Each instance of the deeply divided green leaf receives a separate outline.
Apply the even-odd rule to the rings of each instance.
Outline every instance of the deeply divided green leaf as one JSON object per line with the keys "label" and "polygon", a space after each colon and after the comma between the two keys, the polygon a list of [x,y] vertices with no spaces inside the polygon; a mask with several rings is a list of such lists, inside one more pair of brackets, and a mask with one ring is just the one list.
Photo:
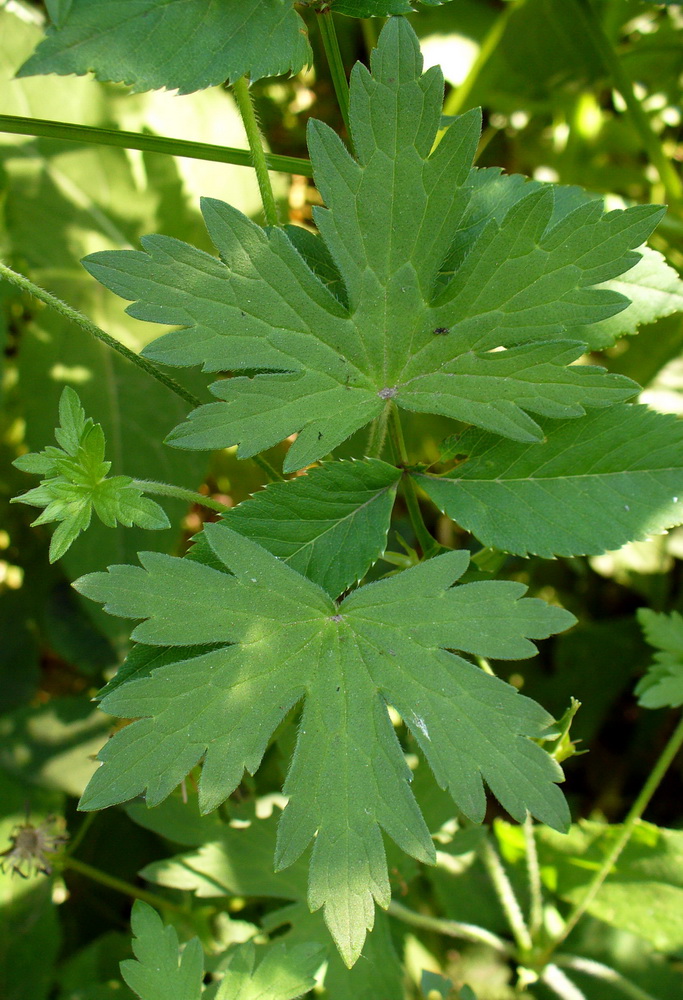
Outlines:
{"label": "deeply divided green leaf", "polygon": [[[424,73],[416,37],[406,20],[390,19],[372,58],[372,73],[358,63],[351,79],[351,128],[355,159],[329,127],[313,120],[309,127],[309,145],[317,183],[326,205],[315,216],[326,251],[312,252],[309,238],[291,240],[283,229],[263,230],[233,208],[209,198],[203,212],[220,261],[167,236],[143,239],[144,251],[103,252],[85,259],[90,272],[121,296],[134,301],[128,312],[141,319],[181,326],[146,347],[146,356],[170,365],[202,365],[206,371],[251,372],[216,382],[211,389],[219,401],[200,407],[170,435],[169,443],[193,450],[239,445],[239,456],[248,457],[296,433],[284,467],[290,471],[316,461],[381,412],[390,401],[409,410],[441,414],[520,441],[542,440],[543,432],[535,417],[569,418],[626,399],[636,391],[635,383],[592,366],[572,364],[585,349],[585,337],[574,332],[623,311],[629,300],[609,288],[597,287],[629,270],[640,258],[633,250],[645,240],[663,211],[647,205],[605,214],[601,203],[574,189],[558,189],[471,168],[481,126],[477,112],[457,118],[434,149],[442,111],[443,79],[437,67]],[[337,269],[345,291],[336,295],[332,267]],[[490,185],[506,211],[491,208]]]}
{"label": "deeply divided green leaf", "polygon": [[[204,528],[210,545],[226,573],[191,560],[150,553],[141,554],[142,567],[118,566],[81,578],[76,588],[113,614],[140,620],[132,637],[150,646],[178,646],[177,660],[120,686],[102,701],[105,712],[138,720],[115,736],[102,751],[103,766],[94,774],[81,806],[92,810],[145,794],[149,806],[162,801],[201,759],[200,803],[205,812],[219,805],[241,781],[244,771],[256,772],[272,733],[293,705],[305,699],[297,747],[284,791],[290,799],[280,824],[276,861],[283,869],[298,859],[314,839],[308,895],[310,909],[325,908],[325,919],[347,963],[355,962],[374,917],[374,900],[385,907],[391,899],[381,829],[408,853],[427,863],[434,859],[433,843],[409,788],[410,775],[386,709],[387,701],[397,709],[427,758],[439,782],[468,816],[481,822],[485,809],[484,781],[513,816],[523,821],[527,810],[555,828],[564,828],[569,816],[557,784],[562,772],[535,741],[552,720],[538,705],[450,650],[502,658],[525,658],[534,653],[533,638],[543,638],[572,624],[572,615],[523,596],[524,586],[507,581],[452,586],[467,567],[467,553],[453,552],[356,591],[337,605],[324,591],[259,546],[220,523]],[[227,644],[186,660],[183,648],[203,643]]]}

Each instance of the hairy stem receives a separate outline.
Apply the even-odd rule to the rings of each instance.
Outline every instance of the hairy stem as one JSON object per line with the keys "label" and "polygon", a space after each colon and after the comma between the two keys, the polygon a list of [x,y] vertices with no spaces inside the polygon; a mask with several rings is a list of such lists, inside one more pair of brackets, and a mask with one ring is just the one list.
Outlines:
{"label": "hairy stem", "polygon": [[547,961],[560,944],[567,938],[591,905],[622,852],[628,843],[637,824],[673,760],[683,744],[683,719],[681,719],[654,766],[626,818],[620,835],[590,883],[584,896],[574,907],[570,913],[562,931],[543,954],[541,960]]}
{"label": "hairy stem", "polygon": [[532,939],[535,939],[542,925],[543,919],[543,904],[542,887],[538,855],[535,837],[533,819],[527,811],[526,819],[523,827],[524,831],[526,851],[526,862],[530,894],[529,932]]}
{"label": "hairy stem", "polygon": [[[32,295],[77,325],[139,367],[193,407],[202,406],[201,400],[170,377],[148,360],[132,351],[100,328],[87,317],[29,279],[0,262],[0,276]],[[283,480],[283,476],[274,469],[266,459],[257,454],[251,458],[266,474],[271,481]]]}
{"label": "hairy stem", "polygon": [[540,976],[541,981],[563,1000],[586,1000],[585,994],[574,984],[556,964],[548,964]]}
{"label": "hairy stem", "polygon": [[391,409],[391,403],[387,402],[380,416],[374,419],[371,424],[366,449],[366,456],[369,458],[379,458],[385,443]]}
{"label": "hairy stem", "polygon": [[475,925],[424,915],[411,910],[396,901],[392,901],[388,908],[388,913],[394,917],[409,925],[451,937],[487,945],[500,953],[509,957],[513,955],[514,950],[508,942],[491,932]]}
{"label": "hairy stem", "polygon": [[339,106],[348,135],[351,137],[349,117],[349,87],[342,59],[332,13],[328,10],[317,14],[323,45],[329,65],[332,81]]}
{"label": "hairy stem", "polygon": [[194,407],[201,406],[201,400],[195,396],[145,358],[132,351],[100,328],[84,315],[41,287],[32,282],[29,278],[14,271],[0,261],[0,277],[4,277],[13,284],[28,292],[63,316],[142,369],[181,398]]}
{"label": "hairy stem", "polygon": [[100,884],[133,898],[142,900],[157,908],[175,911],[181,913],[186,911],[181,906],[161,896],[156,895],[100,870],[82,861],[67,855],[60,860],[60,867],[64,870],[72,870]]}
{"label": "hairy stem", "polygon": [[[408,473],[404,473],[402,480],[404,498],[413,529],[424,556],[428,557],[434,551],[436,544],[435,540],[429,532],[424,522],[419,504],[415,485],[412,478]],[[389,425],[391,440],[398,463],[405,468],[408,464],[408,458],[398,408],[392,403],[390,408]]]}
{"label": "hairy stem", "polygon": [[565,954],[559,954],[554,957],[554,965],[577,971],[613,985],[632,1000],[657,1000],[652,995],[627,979],[611,967],[587,958]]}
{"label": "hairy stem", "polygon": [[532,940],[518,901],[499,855],[487,837],[482,842],[479,852],[481,859],[488,874],[518,947],[522,953],[531,953],[533,946]]}
{"label": "hairy stem", "polygon": [[622,62],[605,33],[600,20],[590,0],[573,0],[573,5],[578,15],[579,22],[592,40],[609,75],[615,88],[621,94],[638,135],[650,161],[656,169],[668,199],[673,203],[680,202],[683,197],[683,181],[664,150],[659,137],[652,129],[650,120],[635,93],[632,81],[624,70]]}
{"label": "hairy stem", "polygon": [[[0,114],[0,132],[63,140],[71,142],[111,146],[249,167],[253,165],[251,151],[205,143],[127,131],[72,124],[35,118]],[[312,177],[312,167],[307,159],[276,154],[265,153],[266,166],[271,170]]]}
{"label": "hairy stem", "polygon": [[169,497],[200,505],[215,512],[224,513],[230,509],[227,505],[197,492],[170,484],[154,481],[134,479],[133,485],[148,494]]}
{"label": "hairy stem", "polygon": [[233,84],[233,92],[244,125],[248,140],[253,164],[256,174],[267,224],[271,226],[278,226],[279,222],[276,204],[268,170],[262,135],[257,120],[252,95],[250,90],[248,78],[243,76]]}

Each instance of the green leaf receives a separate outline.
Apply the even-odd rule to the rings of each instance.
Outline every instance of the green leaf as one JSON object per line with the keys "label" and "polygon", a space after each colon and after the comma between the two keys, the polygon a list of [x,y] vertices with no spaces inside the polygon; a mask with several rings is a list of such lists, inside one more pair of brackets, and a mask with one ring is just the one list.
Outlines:
{"label": "green leaf", "polygon": [[612,345],[620,336],[636,333],[639,326],[672,314],[683,311],[683,282],[675,270],[668,265],[661,254],[647,247],[642,247],[639,251],[642,255],[640,261],[623,276],[612,279],[600,286],[624,295],[630,300],[630,305],[623,311],[590,327],[576,328],[572,332],[586,341],[591,350],[601,350]]}
{"label": "green leaf", "polygon": [[523,555],[534,554],[546,557],[601,553],[683,523],[683,425],[673,416],[658,414],[642,406],[623,404],[589,415],[581,420],[555,424],[547,422],[545,443],[523,445],[471,431],[461,437],[458,450],[469,458],[445,476],[415,475],[415,479],[441,510],[475,535],[484,545]]}
{"label": "green leaf", "polygon": [[149,0],[137,0],[134,12],[126,0],[73,0],[68,12],[61,17],[59,25],[51,27],[36,51],[18,71],[20,77],[49,73],[82,75],[92,70],[98,80],[127,83],[136,91],[166,88],[185,94],[249,74],[253,81],[262,77],[298,72],[312,58],[303,21],[293,8],[293,0],[242,0],[238,3],[207,3],[203,0],[181,0],[172,4]]}
{"label": "green leaf", "polygon": [[167,1000],[171,997],[176,997],[180,1000],[200,1000],[204,973],[204,963],[202,947],[198,939],[193,937],[180,954],[177,933],[173,926],[164,926],[155,909],[137,899],[133,906],[131,924],[134,935],[133,950],[137,960],[126,960],[121,963],[121,972],[126,983],[143,1000]]}
{"label": "green leaf", "polygon": [[[407,14],[415,10],[417,0],[333,0],[333,10],[335,14],[342,14],[356,18],[377,17],[382,17],[390,15]],[[451,0],[419,0],[425,6],[439,6]]]}
{"label": "green leaf", "polygon": [[[676,953],[683,945],[683,832],[659,827],[641,820],[599,892],[589,905],[588,912],[602,921],[635,934],[649,942],[656,950]],[[582,821],[561,837],[550,830],[536,827],[541,874],[546,887],[562,899],[574,904],[583,899],[589,884],[623,831],[622,824],[608,825],[596,822]],[[497,833],[505,839],[502,846],[507,860],[523,863],[523,837],[518,829],[496,821]]]}
{"label": "green leaf", "polygon": [[201,811],[215,809],[238,785],[245,769],[254,774],[275,728],[294,704],[306,699],[294,760],[284,790],[291,799],[280,824],[276,863],[283,869],[297,860],[315,837],[308,894],[310,909],[325,908],[325,919],[347,964],[355,962],[374,917],[374,899],[386,907],[390,896],[381,828],[407,853],[423,861],[433,861],[433,843],[409,788],[410,776],[386,710],[387,701],[400,712],[443,787],[447,787],[460,808],[475,821],[482,821],[486,805],[483,780],[515,818],[523,820],[527,810],[557,828],[565,828],[569,812],[555,782],[562,780],[559,768],[534,741],[552,720],[538,705],[447,649],[513,660],[534,654],[531,638],[543,638],[572,624],[569,613],[522,596],[526,588],[513,582],[491,582],[452,587],[468,565],[466,552],[448,553],[386,580],[358,589],[337,606],[322,590],[263,549],[221,524],[204,528],[211,548],[231,575],[193,561],[143,552],[142,567],[118,566],[81,578],[76,588],[118,616],[145,620],[133,630],[133,638],[149,645],[189,645],[219,642],[234,643],[185,662],[180,648],[177,662],[157,669],[150,677],[124,684],[102,701],[105,712],[139,720],[115,736],[102,751],[100,767],[81,802],[84,809],[98,809],[145,793],[149,806],[161,802],[202,758]]}
{"label": "green leaf", "polygon": [[[541,440],[542,430],[530,413],[558,418],[584,415],[586,407],[608,405],[633,395],[636,384],[587,365],[572,365],[585,347],[568,329],[600,321],[624,309],[629,301],[613,291],[592,287],[627,271],[640,258],[630,250],[643,242],[661,215],[661,208],[644,206],[603,214],[602,203],[542,186],[514,203],[500,221],[492,217],[475,233],[466,214],[473,189],[471,165],[481,130],[477,112],[459,117],[432,153],[442,110],[443,80],[437,67],[424,74],[416,38],[408,22],[397,17],[386,24],[372,59],[372,73],[357,63],[351,79],[351,131],[357,159],[353,159],[334,132],[318,121],[309,123],[309,146],[318,186],[326,205],[315,216],[322,238],[343,279],[346,296],[334,296],[330,282],[315,275],[282,228],[264,230],[224,203],[206,199],[202,210],[220,261],[172,239],[152,235],[142,241],[146,252],[105,252],[85,258],[87,270],[119,295],[135,302],[128,310],[136,318],[182,326],[144,349],[153,360],[177,366],[203,365],[205,371],[252,372],[216,382],[211,389],[220,401],[198,408],[167,439],[177,447],[200,450],[239,445],[238,456],[249,457],[298,432],[284,465],[293,471],[319,459],[384,410],[388,400],[410,410],[445,415],[521,441]],[[446,284],[436,282],[445,259],[465,223],[466,255]],[[482,184],[521,183],[484,170]],[[554,215],[557,197],[565,214]]]}
{"label": "green leaf", "polygon": [[262,1000],[266,997],[270,1000],[293,1000],[311,989],[315,984],[315,975],[325,956],[324,948],[315,942],[303,943],[288,948],[283,941],[268,947],[262,955],[260,962],[256,964],[256,948],[251,941],[236,948],[216,995],[216,1000]]}
{"label": "green leaf", "polygon": [[683,618],[676,610],[668,614],[654,612],[646,607],[637,610],[637,618],[643,630],[647,642],[658,650],[644,677],[638,683],[635,692],[639,697],[639,704],[645,708],[680,707],[683,703]]}
{"label": "green leaf", "polygon": [[[377,460],[329,463],[287,483],[274,483],[224,516],[225,523],[233,530],[257,542],[335,597],[360,580],[384,551],[400,470]],[[199,534],[190,556],[210,564],[215,558],[205,535]]]}
{"label": "green leaf", "polygon": [[452,981],[448,978],[427,970],[422,970],[420,987],[423,997],[428,1000],[430,993],[437,993],[443,1000],[447,1000],[452,996],[454,988]]}
{"label": "green leaf", "polygon": [[39,486],[10,501],[46,508],[33,524],[61,522],[52,537],[50,548],[50,563],[61,558],[81,532],[89,527],[93,509],[105,526],[115,527],[118,522],[128,527],[134,524],[152,531],[171,527],[168,517],[158,504],[143,496],[130,477],[120,476],[106,479],[111,463],[103,461],[105,442],[101,426],[86,418],[77,393],[67,385],[62,392],[59,405],[60,425],[55,431],[55,436],[62,448],[48,447],[41,453],[22,456],[13,463],[19,468],[46,476]]}

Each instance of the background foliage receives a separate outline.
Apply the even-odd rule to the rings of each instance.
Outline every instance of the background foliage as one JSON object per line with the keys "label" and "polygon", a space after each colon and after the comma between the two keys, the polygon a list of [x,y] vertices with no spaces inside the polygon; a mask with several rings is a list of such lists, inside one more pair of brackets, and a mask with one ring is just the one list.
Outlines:
{"label": "background foliage", "polygon": [[[278,731],[256,780],[245,780],[225,811],[199,818],[194,782],[151,811],[136,803],[83,817],[75,807],[114,724],[91,701],[126,653],[128,627],[75,595],[70,581],[111,563],[133,562],[140,548],[180,555],[207,515],[200,508],[162,499],[172,528],[155,532],[94,522],[55,566],[48,563],[49,531],[29,528],[31,511],[8,500],[28,487],[13,458],[51,446],[62,387],[75,387],[88,416],[104,428],[112,474],[167,480],[237,505],[264,484],[260,470],[228,449],[211,456],[167,448],[160,442],[187,414],[181,400],[67,321],[4,282],[0,287],[2,370],[0,585],[0,851],[26,819],[59,837],[68,828],[71,851],[51,876],[0,874],[0,995],[7,1000],[103,1000],[143,993],[199,997],[203,978],[225,973],[217,996],[251,998],[288,954],[296,967],[282,1000],[310,988],[328,938],[320,917],[306,907],[306,863],[272,874],[280,789],[295,736],[292,719]],[[410,15],[428,63],[441,63],[449,85],[444,112],[451,116],[482,105],[485,126],[476,163],[606,194],[609,204],[667,203],[670,209],[650,243],[677,271],[683,267],[683,194],[676,164],[682,159],[683,17],[680,6],[625,0],[557,4],[546,0],[457,0]],[[682,608],[683,529],[624,546],[614,523],[606,541],[598,510],[579,512],[595,536],[585,551],[614,551],[565,559],[559,537],[578,505],[554,510],[555,534],[533,531],[525,551],[559,559],[509,556],[495,568],[501,578],[527,584],[531,594],[568,608],[580,621],[572,631],[545,642],[534,660],[494,663],[495,671],[560,718],[574,697],[581,702],[570,736],[586,754],[565,761],[567,794],[576,824],[567,837],[542,827],[537,842],[548,928],[580,898],[593,872],[619,837],[624,816],[677,723],[666,706],[681,702],[681,621],[657,616]],[[79,262],[88,253],[136,247],[144,233],[162,233],[212,251],[199,212],[199,195],[223,199],[258,221],[264,221],[251,169],[143,151],[0,133],[0,252],[2,259],[75,306],[136,352],[160,330],[127,316],[116,296],[90,279]],[[587,1000],[624,996],[622,986],[587,975],[587,961],[604,962],[659,1000],[680,995],[683,965],[681,761],[672,766],[619,864],[566,944],[585,962],[570,971]],[[245,69],[217,59],[201,79],[173,79],[181,91],[218,84],[180,97],[161,91],[128,94],[129,69],[119,63],[93,77],[15,75],[42,39],[43,5],[0,0],[0,112],[247,148],[232,95],[220,84]],[[481,1000],[552,996],[549,985],[520,977],[505,952],[379,915],[362,958],[350,972],[332,951],[320,990],[331,1000],[455,996],[467,983]],[[436,786],[408,735],[416,798],[437,841],[438,867],[428,868],[390,850],[390,884],[396,903],[424,916],[477,924],[507,939],[510,929],[487,874],[479,827],[456,827],[452,802]],[[291,66],[250,40],[263,65],[254,72],[258,109],[271,152],[306,157],[305,125],[312,116],[345,131],[312,10],[300,5],[290,11],[298,41]],[[673,417],[664,447],[679,455],[683,380],[683,285],[673,277],[654,310],[642,302],[630,335],[614,344],[609,328],[601,329],[592,360],[645,386],[640,401]],[[516,892],[528,908],[524,833],[491,801],[487,820]],[[435,462],[454,425],[445,418],[413,414],[404,421],[410,458]],[[307,176],[272,175],[280,211],[296,223],[310,223],[320,197]],[[503,526],[478,520],[476,467],[471,466],[455,517],[487,544],[510,548]],[[345,67],[367,59],[379,22],[336,18]],[[411,565],[417,541],[400,500],[381,572]],[[316,558],[326,579],[361,577],[366,567],[329,561],[338,544],[345,555],[343,529]],[[429,526],[444,546],[467,547],[470,537],[425,502]],[[308,536],[293,553],[287,520],[276,529],[278,553],[296,568]],[[133,915],[136,960],[131,959],[130,888],[160,906],[166,926],[139,900]],[[168,981],[156,981],[146,966],[149,949],[168,958]],[[173,375],[206,402],[205,379],[181,369]],[[378,505],[396,492],[391,476],[377,467]],[[633,83],[638,109],[624,105],[621,72]],[[333,514],[350,531],[364,530],[353,510]],[[658,649],[655,671],[641,680],[652,655],[636,618],[637,610],[648,641]],[[483,462],[491,442],[477,432],[471,453]],[[426,492],[447,512],[450,503],[424,475]],[[56,24],[72,5],[53,1],[46,6]],[[347,2],[342,14],[372,14],[371,4]],[[88,67],[47,62],[42,69],[70,72]],[[353,439],[336,453],[350,455],[363,446]],[[519,520],[538,516],[529,497]],[[287,448],[279,444],[269,455],[279,466]],[[585,10],[592,10],[602,31],[592,31]],[[410,5],[398,3],[379,12],[404,13]],[[186,948],[178,965],[178,943],[199,939]]]}

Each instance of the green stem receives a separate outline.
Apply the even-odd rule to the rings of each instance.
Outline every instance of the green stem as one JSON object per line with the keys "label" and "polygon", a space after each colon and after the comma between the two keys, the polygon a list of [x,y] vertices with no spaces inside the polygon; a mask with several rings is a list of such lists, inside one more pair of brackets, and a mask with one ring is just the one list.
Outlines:
{"label": "green stem", "polygon": [[84,862],[67,855],[61,859],[60,864],[62,870],[72,870],[100,884],[133,898],[142,900],[157,908],[170,910],[182,913],[186,911],[181,906],[160,896],[156,895],[100,870]]}
{"label": "green stem", "polygon": [[632,81],[624,70],[622,63],[605,33],[599,18],[589,0],[573,0],[573,4],[585,31],[592,40],[609,75],[616,90],[621,94],[644,149],[657,171],[668,198],[672,203],[680,202],[683,197],[683,182],[663,148],[659,137],[652,129],[650,120],[635,93]]}
{"label": "green stem", "polygon": [[98,814],[97,812],[88,812],[81,823],[74,837],[70,839],[64,848],[61,857],[62,863],[64,858],[75,853]]}
{"label": "green stem", "polygon": [[486,945],[500,953],[509,957],[513,956],[514,950],[508,942],[491,932],[478,926],[421,914],[412,910],[393,900],[389,905],[387,913],[409,925],[446,936]]}
{"label": "green stem", "polygon": [[[26,117],[0,114],[0,132],[61,140],[72,142],[111,146],[249,167],[253,165],[251,151],[236,148],[120,130],[108,129]],[[271,170],[312,177],[312,166],[308,159],[265,153],[266,166]]]}
{"label": "green stem", "polygon": [[99,340],[153,377],[181,398],[194,407],[201,406],[201,400],[195,396],[145,358],[135,353],[100,328],[85,316],[49,292],[34,283],[25,276],[0,263],[0,276],[26,291]]}
{"label": "green stem", "polygon": [[350,138],[351,134],[349,116],[349,87],[336,33],[332,12],[328,10],[317,14],[323,45],[329,65],[333,85],[346,130]]}
{"label": "green stem", "polygon": [[557,965],[551,963],[545,967],[540,976],[540,981],[550,988],[553,992],[563,1000],[587,1000],[585,995],[564,973]]}
{"label": "green stem", "polygon": [[284,476],[277,471],[262,455],[257,454],[257,455],[252,456],[252,460],[268,477],[272,481],[286,481]]}
{"label": "green stem", "polygon": [[470,97],[483,70],[497,50],[510,19],[528,0],[513,0],[506,4],[483,40],[480,50],[465,79],[460,85],[451,91],[445,103],[444,114],[449,116],[460,114],[468,105]]}
{"label": "green stem", "polygon": [[523,827],[524,831],[526,851],[526,862],[530,894],[529,930],[532,940],[535,939],[542,925],[543,919],[543,902],[541,877],[532,816],[528,813]]}
{"label": "green stem", "polygon": [[391,403],[387,402],[380,416],[374,419],[371,424],[366,451],[366,457],[371,458],[379,458],[386,439],[388,428],[388,424],[391,408]]}
{"label": "green stem", "polygon": [[683,744],[683,719],[681,719],[654,766],[628,814],[624,822],[621,834],[591,881],[586,892],[570,913],[562,931],[541,956],[540,961],[547,961],[560,944],[567,938],[591,905],[622,852],[628,843],[637,824],[673,760]]}
{"label": "green stem", "polygon": [[518,901],[499,855],[487,837],[482,842],[479,852],[482,861],[491,881],[518,947],[522,953],[531,954],[533,943]]}
{"label": "green stem", "polygon": [[623,976],[611,967],[593,960],[567,954],[555,955],[554,965],[578,971],[613,985],[632,1000],[657,1000],[653,996]]}
{"label": "green stem", "polygon": [[[415,485],[409,473],[405,472],[402,480],[404,497],[409,515],[415,534],[424,556],[428,557],[434,551],[436,544],[435,540],[429,532],[424,522],[420,508]],[[405,468],[408,464],[408,458],[398,409],[392,402],[390,413],[389,426],[392,443],[399,464]]]}
{"label": "green stem", "polygon": [[258,183],[266,221],[269,226],[278,226],[279,222],[277,208],[268,170],[262,136],[256,116],[254,104],[247,77],[243,76],[233,84],[233,92],[245,128]]}
{"label": "green stem", "polygon": [[176,498],[193,504],[197,504],[219,513],[224,513],[230,509],[227,505],[197,492],[170,484],[154,481],[135,479],[132,484],[146,493],[154,495]]}
{"label": "green stem", "polygon": [[[142,356],[135,353],[104,331],[85,316],[49,292],[37,285],[25,276],[16,272],[0,261],[0,275],[13,284],[26,291],[99,340],[153,377],[171,391],[195,408],[202,405],[201,400]],[[273,481],[285,479],[266,460],[257,454],[251,458],[267,475]]]}

